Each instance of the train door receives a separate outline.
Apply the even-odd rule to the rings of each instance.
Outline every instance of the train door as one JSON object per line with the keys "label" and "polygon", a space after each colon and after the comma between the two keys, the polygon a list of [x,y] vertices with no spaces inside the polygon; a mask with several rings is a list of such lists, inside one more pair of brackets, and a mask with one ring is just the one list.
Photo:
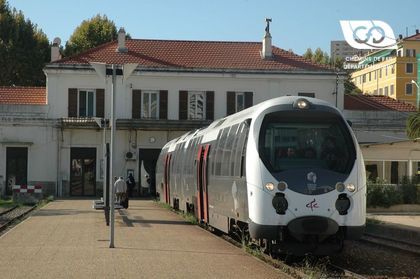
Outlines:
{"label": "train door", "polygon": [[209,143],[204,146],[200,146],[197,155],[197,194],[196,192],[197,200],[197,217],[204,222],[208,223],[208,201],[207,178],[207,161],[209,153],[210,147]]}
{"label": "train door", "polygon": [[165,159],[164,168],[164,191],[165,203],[170,204],[170,166],[172,155],[173,154],[167,154]]}

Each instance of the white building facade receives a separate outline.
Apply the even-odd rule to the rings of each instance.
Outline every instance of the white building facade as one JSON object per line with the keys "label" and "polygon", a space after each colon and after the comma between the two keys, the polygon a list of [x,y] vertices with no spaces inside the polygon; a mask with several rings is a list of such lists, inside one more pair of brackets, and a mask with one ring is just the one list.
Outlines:
{"label": "white building facade", "polygon": [[[271,38],[266,36],[262,43],[140,40],[115,41],[69,58],[65,58],[48,64],[44,70],[47,77],[46,103],[34,105],[1,105],[0,110],[0,185],[3,194],[10,194],[10,184],[42,184],[45,193],[60,196],[101,196],[106,170],[105,146],[110,140],[110,130],[100,128],[97,123],[102,119],[109,119],[111,111],[111,95],[113,84],[110,73],[112,65],[116,65],[115,94],[116,140],[113,174],[124,177],[133,172],[137,184],[134,195],[154,193],[154,171],[158,154],[166,142],[188,131],[205,126],[214,120],[274,97],[293,95],[315,97],[328,101],[343,110],[343,78],[331,69],[310,62],[297,55],[266,44]],[[26,162],[27,170],[17,174],[13,172]],[[272,54],[268,56],[262,53],[264,44],[269,47]],[[92,62],[104,63],[102,70],[95,69]],[[150,184],[146,181],[146,174],[153,178]]]}

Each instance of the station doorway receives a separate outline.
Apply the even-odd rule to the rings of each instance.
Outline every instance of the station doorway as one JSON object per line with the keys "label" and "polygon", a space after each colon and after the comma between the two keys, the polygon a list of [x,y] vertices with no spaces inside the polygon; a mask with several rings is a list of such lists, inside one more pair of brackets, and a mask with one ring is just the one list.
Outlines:
{"label": "station doorway", "polygon": [[4,193],[8,196],[12,195],[13,191],[13,185],[27,185],[28,155],[28,147],[7,147],[6,150],[6,193]]}
{"label": "station doorway", "polygon": [[138,189],[139,196],[150,196],[150,195],[154,196],[156,192],[156,163],[158,159],[161,149],[139,149],[139,154],[138,158],[139,166]]}
{"label": "station doorway", "polygon": [[71,148],[70,180],[70,196],[96,196],[96,148]]}

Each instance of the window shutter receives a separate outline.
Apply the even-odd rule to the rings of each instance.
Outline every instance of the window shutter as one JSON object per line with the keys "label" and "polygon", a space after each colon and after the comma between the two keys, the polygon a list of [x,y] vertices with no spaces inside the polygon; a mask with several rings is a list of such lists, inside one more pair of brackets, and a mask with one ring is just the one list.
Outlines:
{"label": "window shutter", "polygon": [[179,91],[179,120],[184,120],[188,119],[188,91]]}
{"label": "window shutter", "polygon": [[245,108],[249,108],[249,107],[253,106],[253,92],[244,92],[245,98]]}
{"label": "window shutter", "polygon": [[141,118],[141,90],[132,90],[132,117],[133,119],[137,119]]}
{"label": "window shutter", "polygon": [[69,88],[68,91],[68,117],[77,117],[77,98],[78,90],[75,88]]}
{"label": "window shutter", "polygon": [[104,112],[105,102],[104,97],[105,97],[104,93],[104,89],[96,89],[96,117],[104,118]]}
{"label": "window shutter", "polygon": [[236,93],[234,92],[231,91],[227,92],[227,115],[230,115],[235,113],[235,109],[236,99],[235,101]]}
{"label": "window shutter", "polygon": [[206,119],[209,120],[214,120],[214,91],[207,91],[206,94]]}
{"label": "window shutter", "polygon": [[159,97],[159,119],[168,119],[168,91],[166,90],[160,90]]}

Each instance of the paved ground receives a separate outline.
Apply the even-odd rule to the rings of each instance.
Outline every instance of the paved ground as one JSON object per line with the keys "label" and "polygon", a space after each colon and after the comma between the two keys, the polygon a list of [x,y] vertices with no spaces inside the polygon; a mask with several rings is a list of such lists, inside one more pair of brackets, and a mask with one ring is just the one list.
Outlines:
{"label": "paved ground", "polygon": [[399,214],[373,214],[371,213],[366,215],[369,218],[373,218],[377,220],[383,221],[383,222],[396,224],[414,227],[420,229],[420,214],[409,214],[405,213]]}
{"label": "paved ground", "polygon": [[116,226],[115,249],[109,249],[109,229],[105,225],[103,212],[91,209],[91,200],[59,200],[49,204],[31,217],[0,238],[0,278],[7,278],[283,278],[288,276],[264,263],[248,255],[241,250],[196,226],[186,223],[176,214],[159,207],[151,201],[131,200],[129,209],[116,214]]}

